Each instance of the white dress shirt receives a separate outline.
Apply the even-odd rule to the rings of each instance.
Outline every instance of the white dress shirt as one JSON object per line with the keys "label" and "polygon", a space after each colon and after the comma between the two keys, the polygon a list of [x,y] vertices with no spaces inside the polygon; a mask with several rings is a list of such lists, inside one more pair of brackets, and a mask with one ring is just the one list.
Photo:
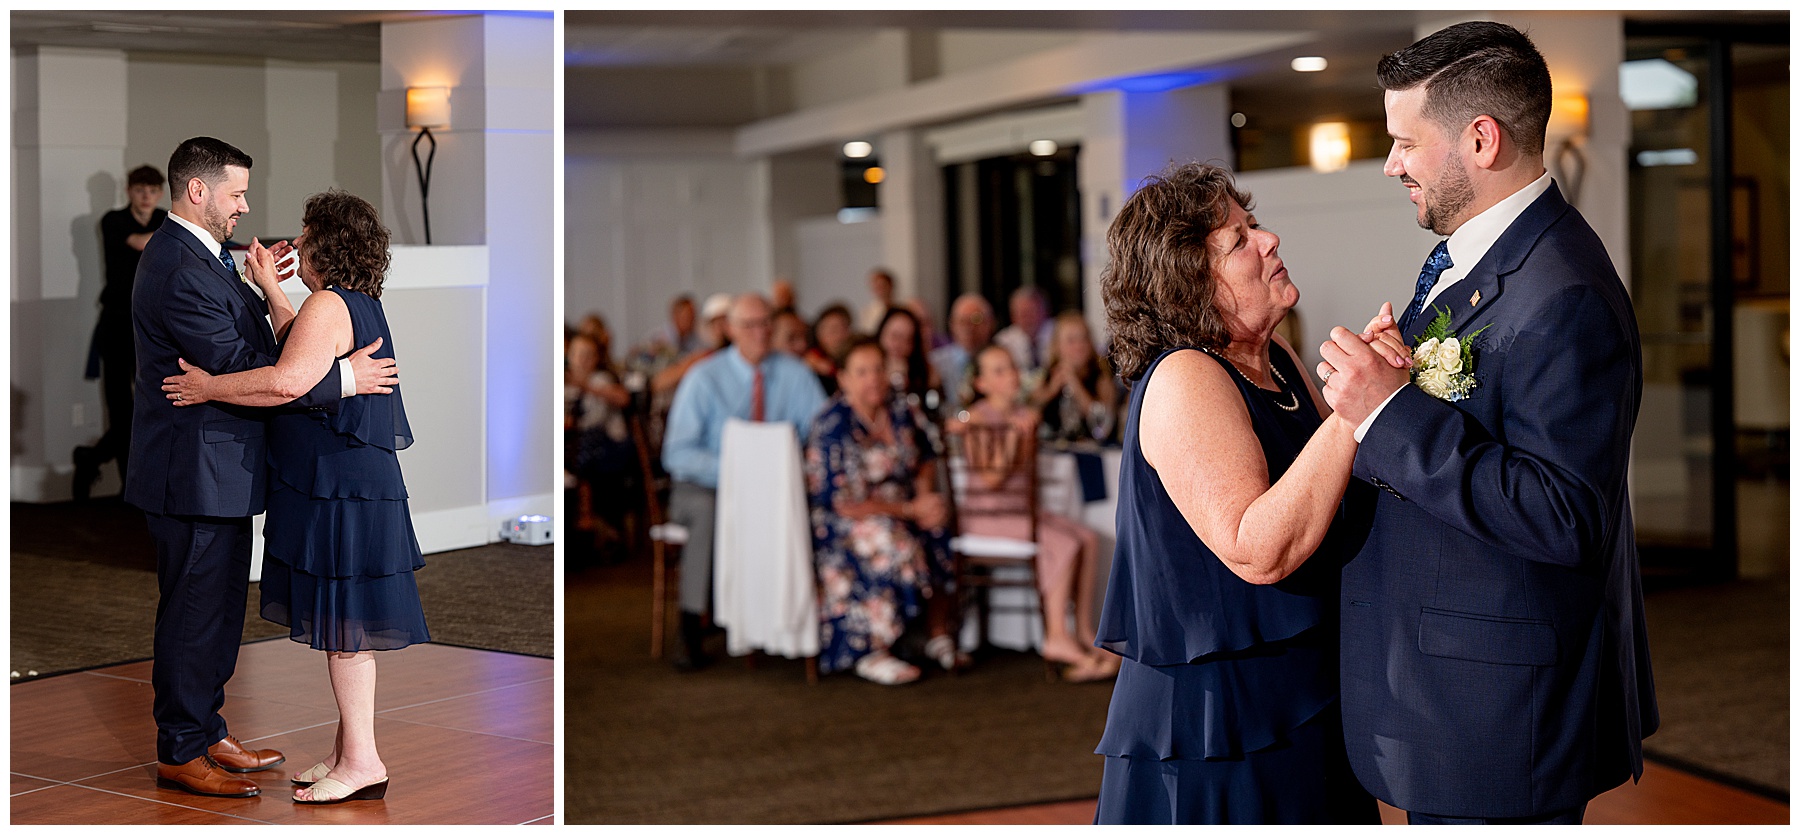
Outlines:
{"label": "white dress shirt", "polygon": [[[1547,170],[1539,178],[1462,224],[1447,240],[1447,250],[1453,265],[1442,272],[1428,293],[1420,316],[1426,316],[1432,303],[1443,290],[1459,281],[1482,260],[1498,239],[1536,199],[1549,189],[1554,181]],[[1355,429],[1354,438],[1360,443],[1372,425],[1400,389],[1396,389]]]}
{"label": "white dress shirt", "polygon": [[[172,212],[166,217],[176,222],[206,247],[213,257],[223,265],[221,257],[222,244],[214,238],[211,232]],[[357,388],[351,364],[348,359],[339,359],[338,363],[340,372],[340,399],[355,396]],[[245,272],[240,268],[239,276],[259,297],[266,299],[265,293],[253,281],[249,281]]]}

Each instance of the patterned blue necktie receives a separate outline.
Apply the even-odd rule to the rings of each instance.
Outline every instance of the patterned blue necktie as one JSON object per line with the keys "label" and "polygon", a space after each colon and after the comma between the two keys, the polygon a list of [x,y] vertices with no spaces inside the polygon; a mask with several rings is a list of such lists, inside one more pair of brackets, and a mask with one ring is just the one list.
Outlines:
{"label": "patterned blue necktie", "polygon": [[237,275],[234,261],[228,249],[221,245],[219,258],[226,268],[235,276]]}
{"label": "patterned blue necktie", "polygon": [[1412,301],[1399,320],[1399,326],[1402,332],[1408,330],[1413,322],[1421,313],[1428,295],[1443,271],[1453,266],[1447,250],[1447,241],[1440,241],[1429,256],[1420,273]]}

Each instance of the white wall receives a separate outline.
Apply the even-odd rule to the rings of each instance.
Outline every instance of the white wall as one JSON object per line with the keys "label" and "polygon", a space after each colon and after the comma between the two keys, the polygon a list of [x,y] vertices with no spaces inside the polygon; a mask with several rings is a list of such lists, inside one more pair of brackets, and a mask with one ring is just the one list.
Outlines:
{"label": "white wall", "polygon": [[[699,304],[708,294],[766,291],[771,283],[766,179],[755,162],[740,160],[731,153],[729,134],[700,132],[641,134],[613,132],[571,132],[565,139],[565,315],[573,321],[593,310],[605,316],[614,334],[615,356],[668,322],[668,302],[679,293],[691,294]],[[801,284],[802,299],[816,298]]]}
{"label": "white wall", "polygon": [[[241,218],[233,239],[248,242],[251,236],[297,236],[305,197],[334,186],[375,201],[380,190],[379,145],[373,133],[378,65],[371,63],[302,64],[293,62],[144,53],[127,54],[125,168],[149,163],[165,174],[169,157],[180,142],[195,136],[213,136],[240,148],[253,159],[248,213]],[[123,170],[112,206],[123,205]]]}
{"label": "white wall", "polygon": [[860,308],[870,300],[867,276],[872,266],[880,263],[883,255],[883,226],[877,219],[853,223],[841,223],[835,215],[805,219],[795,224],[794,233],[798,243],[800,258],[794,284],[804,312],[812,316],[822,307],[835,301],[849,305],[855,317],[860,318]]}

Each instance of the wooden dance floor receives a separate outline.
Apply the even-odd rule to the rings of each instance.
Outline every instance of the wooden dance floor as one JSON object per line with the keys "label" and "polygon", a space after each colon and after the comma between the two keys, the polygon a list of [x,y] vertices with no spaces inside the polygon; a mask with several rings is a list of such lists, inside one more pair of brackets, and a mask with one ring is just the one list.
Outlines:
{"label": "wooden dance floor", "polygon": [[385,800],[314,806],[293,804],[289,777],[329,754],[336,728],[336,712],[322,654],[283,638],[244,645],[222,710],[230,729],[247,747],[280,749],[288,760],[270,770],[248,775],[262,787],[260,796],[243,799],[205,797],[157,786],[150,662],[135,662],[11,686],[11,824],[554,824],[554,676],[552,659],[428,644],[379,654],[376,735],[391,781]]}
{"label": "wooden dance floor", "polygon": [[[1588,807],[1584,823],[1599,825],[1671,824],[1686,825],[1729,824],[1788,824],[1789,805],[1647,761],[1643,779],[1635,784],[1629,782],[1596,798]],[[1096,803],[1093,799],[890,821],[896,824],[980,825],[985,824],[1039,825],[1076,825],[1093,823]],[[1405,814],[1384,804],[1380,805],[1383,824],[1405,824]]]}

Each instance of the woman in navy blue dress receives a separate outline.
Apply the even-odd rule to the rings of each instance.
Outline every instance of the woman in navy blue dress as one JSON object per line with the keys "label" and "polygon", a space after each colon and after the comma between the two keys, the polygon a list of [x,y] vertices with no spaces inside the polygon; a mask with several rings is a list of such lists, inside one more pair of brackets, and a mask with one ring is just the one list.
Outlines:
{"label": "woman in navy blue dress", "polygon": [[[1338,520],[1356,448],[1352,425],[1330,414],[1291,348],[1274,330],[1299,297],[1276,250],[1280,241],[1248,212],[1251,202],[1223,168],[1188,163],[1151,178],[1123,205],[1108,234],[1110,265],[1102,279],[1113,360],[1132,387],[1124,431],[1115,556],[1095,644],[1123,657],[1098,752],[1106,757],[1097,816],[1098,823],[1378,823],[1377,806],[1347,769],[1338,700],[1336,593],[1344,527]],[[1398,365],[1406,350],[1385,336],[1377,344]]]}
{"label": "woman in navy blue dress", "polygon": [[[412,525],[396,451],[410,447],[412,435],[397,384],[386,394],[345,398],[336,412],[283,412],[270,420],[268,446],[270,465],[261,610],[263,618],[290,627],[292,639],[324,652],[341,719],[331,755],[292,778],[297,803],[326,803],[384,798],[388,771],[374,747],[375,650],[392,650],[429,640],[413,574],[424,565]],[[270,251],[253,244],[246,270],[270,302],[271,322],[284,347],[275,366],[215,377],[183,364],[188,373],[165,381],[169,398],[183,404],[214,400],[253,406],[279,405],[317,384],[337,358],[379,339],[374,358],[392,358],[392,340],[379,298],[389,263],[389,236],[372,205],[352,195],[332,190],[307,199],[303,215],[304,233],[296,241],[299,276],[312,293],[297,313],[286,299]]]}

